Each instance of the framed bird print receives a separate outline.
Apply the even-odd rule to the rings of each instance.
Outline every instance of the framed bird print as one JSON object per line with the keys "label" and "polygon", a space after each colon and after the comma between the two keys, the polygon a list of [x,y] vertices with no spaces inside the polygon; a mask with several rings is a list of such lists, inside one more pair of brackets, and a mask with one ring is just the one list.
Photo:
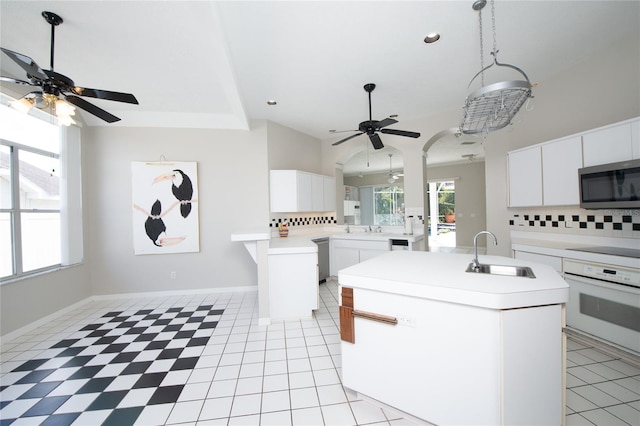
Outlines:
{"label": "framed bird print", "polygon": [[160,162],[132,162],[133,228],[134,253],[138,255],[199,252],[199,228],[197,162],[172,162],[162,161]]}

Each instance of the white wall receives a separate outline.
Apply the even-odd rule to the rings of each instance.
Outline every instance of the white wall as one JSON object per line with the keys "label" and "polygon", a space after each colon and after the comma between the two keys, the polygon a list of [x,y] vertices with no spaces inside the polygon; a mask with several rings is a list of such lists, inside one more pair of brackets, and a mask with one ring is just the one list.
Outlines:
{"label": "white wall", "polygon": [[[231,242],[230,236],[233,231],[261,226],[268,224],[267,124],[263,121],[252,123],[252,130],[158,129],[111,127],[96,127],[87,129],[83,138],[88,155],[86,167],[90,192],[85,208],[89,210],[89,255],[92,260],[91,278],[93,295],[197,289],[221,288],[257,285],[257,267],[242,244]],[[137,256],[133,254],[132,223],[131,161],[159,161],[162,155],[169,161],[198,161],[199,197],[200,253],[193,253]],[[171,271],[176,271],[176,278],[171,280]]]}
{"label": "white wall", "polygon": [[268,121],[267,123],[268,145],[268,165],[269,169],[280,170],[300,170],[312,173],[323,174],[332,176],[335,174],[328,172],[324,173],[322,169],[320,140],[310,136],[296,131],[281,125]]}

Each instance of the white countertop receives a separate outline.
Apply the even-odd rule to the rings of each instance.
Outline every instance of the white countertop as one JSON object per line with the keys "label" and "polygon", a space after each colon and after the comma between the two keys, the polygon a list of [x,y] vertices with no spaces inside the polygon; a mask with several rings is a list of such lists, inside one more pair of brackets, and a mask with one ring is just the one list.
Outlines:
{"label": "white countertop", "polygon": [[252,241],[267,240],[271,238],[271,233],[269,228],[258,228],[250,229],[235,231],[231,234],[231,241]]}
{"label": "white countertop", "polygon": [[318,252],[318,247],[311,239],[304,237],[273,237],[270,241],[268,252],[269,255],[276,254],[293,254],[316,253]]}
{"label": "white countertop", "polygon": [[530,266],[537,278],[513,277],[465,272],[468,265],[473,259],[472,255],[464,254],[399,251],[391,251],[375,258],[341,270],[338,277],[340,285],[379,291],[492,309],[505,309],[563,303],[567,303],[569,286],[553,268],[544,264],[497,256],[479,256],[480,263],[506,265]]}
{"label": "white countertop", "polygon": [[551,256],[627,267],[634,268],[640,268],[640,260],[636,258],[617,256],[573,250],[568,250],[572,248],[604,246],[619,247],[634,249],[640,249],[640,241],[636,239],[622,238],[584,237],[561,235],[560,236],[537,233],[516,232],[512,231],[511,236],[512,249],[518,251],[522,251]]}

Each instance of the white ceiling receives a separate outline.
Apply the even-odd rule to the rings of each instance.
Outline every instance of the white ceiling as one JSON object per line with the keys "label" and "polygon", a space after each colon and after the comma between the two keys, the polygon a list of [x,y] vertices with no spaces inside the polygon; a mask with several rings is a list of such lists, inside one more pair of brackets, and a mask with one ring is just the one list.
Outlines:
{"label": "white ceiling", "polygon": [[[204,128],[248,129],[250,119],[267,119],[316,137],[336,141],[349,134],[330,135],[329,129],[350,130],[368,118],[367,96],[362,85],[371,82],[378,84],[372,95],[374,120],[397,114],[399,123],[389,128],[412,130],[401,123],[457,108],[461,109],[470,79],[480,68],[478,26],[478,13],[472,9],[472,1],[136,1],[0,1],[0,46],[32,57],[44,70],[49,68],[50,27],[40,15],[45,9],[61,15],[65,22],[56,29],[55,70],[72,78],[78,86],[134,93],[141,105],[87,99],[123,119],[109,126],[195,127]],[[620,39],[637,36],[640,23],[640,1],[499,1],[495,4],[498,57],[500,62],[518,65],[535,84],[569,68]],[[4,55],[0,59],[2,74],[25,79],[23,71]],[[492,47],[490,4],[483,10],[486,58]],[[430,46],[422,42],[427,33],[439,31],[442,40]],[[25,93],[28,87],[2,83],[2,91]],[[80,112],[87,125],[108,125],[88,114]],[[268,99],[276,99],[276,107],[265,104]]]}

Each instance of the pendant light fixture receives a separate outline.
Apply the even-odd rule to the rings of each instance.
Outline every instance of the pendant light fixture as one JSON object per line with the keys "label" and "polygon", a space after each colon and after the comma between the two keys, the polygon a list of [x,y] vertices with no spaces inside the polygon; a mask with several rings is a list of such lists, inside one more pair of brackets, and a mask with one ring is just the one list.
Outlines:
{"label": "pendant light fixture", "polygon": [[[498,50],[496,44],[495,13],[494,0],[491,0],[491,6],[493,41],[493,49],[491,53],[493,57],[493,63],[484,68],[484,53],[482,29],[482,9],[486,6],[487,0],[476,0],[471,7],[478,12],[480,32],[480,50],[481,70],[472,79],[467,89],[468,94],[464,106],[464,116],[460,128],[461,132],[467,134],[486,134],[506,127],[528,98],[533,97],[531,93],[532,86],[526,74],[519,68],[514,65],[499,63],[497,59]],[[485,85],[485,74],[492,66],[509,68],[519,73],[524,79],[503,81],[491,84]],[[481,88],[470,92],[472,86],[479,79]]]}

